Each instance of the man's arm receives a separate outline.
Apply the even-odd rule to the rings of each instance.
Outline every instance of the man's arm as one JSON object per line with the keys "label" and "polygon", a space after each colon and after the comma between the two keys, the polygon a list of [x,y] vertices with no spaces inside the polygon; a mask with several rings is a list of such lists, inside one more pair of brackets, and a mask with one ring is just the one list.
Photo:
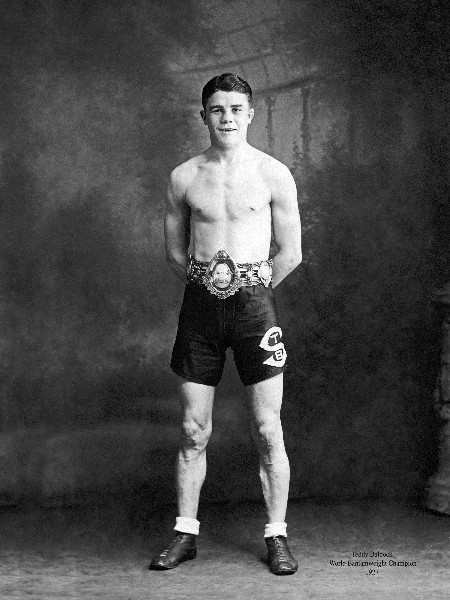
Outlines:
{"label": "man's arm", "polygon": [[302,262],[301,237],[301,225],[297,199],[297,191],[294,179],[286,166],[277,162],[274,166],[272,173],[271,187],[272,191],[272,222],[274,233],[274,238],[279,250],[274,258],[273,271],[273,288],[277,285]]}
{"label": "man's arm", "polygon": [[190,240],[190,210],[184,198],[185,193],[182,174],[179,167],[172,172],[168,186],[164,229],[165,239],[166,259],[170,267],[177,276],[185,281],[186,279],[186,270],[188,259],[188,251]]}

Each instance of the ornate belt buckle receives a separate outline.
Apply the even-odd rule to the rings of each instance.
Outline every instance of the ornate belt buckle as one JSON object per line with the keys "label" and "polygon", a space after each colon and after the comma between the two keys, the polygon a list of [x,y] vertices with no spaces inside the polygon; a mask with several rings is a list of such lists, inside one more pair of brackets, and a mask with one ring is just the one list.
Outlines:
{"label": "ornate belt buckle", "polygon": [[211,260],[203,277],[203,283],[210,292],[220,298],[224,299],[236,293],[236,292],[242,284],[242,282],[239,276],[239,271],[237,266],[233,259],[229,256],[227,252],[223,250],[219,250]]}
{"label": "ornate belt buckle", "polygon": [[272,268],[271,261],[262,261],[259,266],[258,271],[258,276],[262,282],[265,287],[267,288],[271,282],[272,278]]}

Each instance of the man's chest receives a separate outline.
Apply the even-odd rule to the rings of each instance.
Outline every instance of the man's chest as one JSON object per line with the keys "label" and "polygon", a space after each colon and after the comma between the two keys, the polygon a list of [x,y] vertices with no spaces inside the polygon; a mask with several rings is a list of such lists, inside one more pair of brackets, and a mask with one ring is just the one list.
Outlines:
{"label": "man's chest", "polygon": [[269,205],[271,197],[270,191],[263,178],[256,171],[241,169],[228,173],[221,172],[218,168],[214,170],[205,170],[198,175],[187,190],[187,201],[191,208],[192,216],[205,220],[214,220],[226,218],[233,220],[243,218],[248,215],[258,213]]}

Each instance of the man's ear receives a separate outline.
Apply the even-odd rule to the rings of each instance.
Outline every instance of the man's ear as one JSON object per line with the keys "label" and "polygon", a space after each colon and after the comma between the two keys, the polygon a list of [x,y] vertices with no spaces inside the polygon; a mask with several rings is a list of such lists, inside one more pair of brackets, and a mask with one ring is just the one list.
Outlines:
{"label": "man's ear", "polygon": [[254,115],[254,108],[250,108],[249,111],[249,116],[250,124],[253,119]]}
{"label": "man's ear", "polygon": [[200,112],[200,115],[204,123],[206,124],[206,111],[202,109]]}

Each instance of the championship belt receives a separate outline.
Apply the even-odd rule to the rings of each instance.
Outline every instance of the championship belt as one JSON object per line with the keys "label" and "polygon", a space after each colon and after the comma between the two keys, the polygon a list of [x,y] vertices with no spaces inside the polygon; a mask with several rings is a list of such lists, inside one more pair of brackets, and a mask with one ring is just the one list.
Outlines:
{"label": "championship belt", "polygon": [[225,250],[219,250],[211,260],[203,277],[203,283],[209,291],[220,299],[224,299],[234,294],[243,284],[240,277],[238,267],[235,262]]}
{"label": "championship belt", "polygon": [[190,255],[187,268],[187,275],[188,281],[196,282],[205,286],[208,291],[219,298],[224,299],[234,294],[240,287],[258,285],[262,283],[266,288],[270,286],[272,279],[272,260],[264,260],[259,262],[239,264],[235,262],[231,256],[224,250],[219,250],[215,255],[210,262],[202,262],[196,260]]}

